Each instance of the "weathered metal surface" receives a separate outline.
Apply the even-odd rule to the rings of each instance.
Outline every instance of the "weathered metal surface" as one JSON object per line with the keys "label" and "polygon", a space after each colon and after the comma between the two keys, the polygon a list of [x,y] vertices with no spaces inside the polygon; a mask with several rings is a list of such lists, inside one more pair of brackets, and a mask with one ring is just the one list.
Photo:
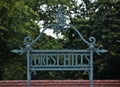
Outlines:
{"label": "weathered metal surface", "polygon": [[[56,15],[56,23],[54,24],[50,24],[44,27],[43,31],[33,40],[32,40],[30,36],[26,37],[25,38],[24,40],[25,48],[23,48],[12,50],[12,52],[21,54],[26,53],[27,59],[27,78],[28,82],[27,87],[30,87],[30,83],[31,77],[32,72],[39,71],[49,71],[53,70],[56,71],[60,71],[64,70],[64,71],[68,70],[73,71],[75,70],[88,72],[89,77],[90,81],[90,87],[93,87],[93,53],[96,52],[98,54],[103,53],[108,51],[104,49],[95,48],[94,46],[96,42],[96,39],[94,37],[90,37],[88,42],[74,26],[70,24],[66,24],[64,21],[64,16],[61,5],[59,5],[58,12]],[[44,32],[44,31],[48,29],[49,28],[53,28],[54,30],[54,32],[61,31],[66,31],[68,27],[69,28],[72,29],[78,34],[80,38],[84,43],[88,45],[88,49],[78,50],[34,50],[32,49],[32,45],[38,41]]]}

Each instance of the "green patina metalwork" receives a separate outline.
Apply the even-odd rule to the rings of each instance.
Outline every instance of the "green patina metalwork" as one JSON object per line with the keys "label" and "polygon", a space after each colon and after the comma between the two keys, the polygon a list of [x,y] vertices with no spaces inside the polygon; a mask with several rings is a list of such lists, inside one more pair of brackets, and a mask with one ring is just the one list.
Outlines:
{"label": "green patina metalwork", "polygon": [[[89,40],[90,41],[85,40],[83,36],[81,34],[73,25],[67,24],[64,21],[64,16],[62,10],[62,6],[60,5],[58,5],[58,13],[56,15],[56,24],[49,24],[49,25],[44,27],[43,31],[34,39],[36,40],[32,40],[30,36],[26,37],[24,40],[25,44],[25,48],[23,48],[12,50],[12,52],[17,53],[21,53],[19,54],[26,53],[27,55],[27,78],[28,82],[27,87],[30,87],[31,74],[36,71],[53,71],[51,70],[58,71],[65,71],[69,70],[73,71],[75,70],[88,72],[89,77],[90,81],[90,87],[93,87],[93,53],[95,52],[99,54],[99,53],[103,53],[108,51],[104,49],[95,48],[94,46],[96,42],[96,39],[94,37],[90,37]],[[73,29],[79,36],[82,41],[88,45],[88,49],[80,50],[36,50],[32,49],[32,45],[38,41],[46,29],[48,29],[49,28],[53,28],[54,30],[54,32],[61,31],[66,31],[67,29],[68,28]]]}

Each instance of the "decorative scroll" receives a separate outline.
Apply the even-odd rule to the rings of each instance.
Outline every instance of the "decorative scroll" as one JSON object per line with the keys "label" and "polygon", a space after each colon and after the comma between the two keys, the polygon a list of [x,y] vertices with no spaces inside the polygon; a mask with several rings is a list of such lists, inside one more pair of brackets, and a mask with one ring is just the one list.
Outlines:
{"label": "decorative scroll", "polygon": [[66,23],[64,17],[65,19],[64,14],[64,12],[62,10],[62,5],[58,5],[58,13],[55,14],[56,23],[54,24],[49,24],[43,27],[42,33],[41,31],[40,33],[36,38],[36,39],[32,41],[32,44],[38,41],[44,32],[48,29],[53,29],[54,33],[60,31],[66,32],[68,29],[73,29],[79,36],[82,41],[88,45],[90,49],[93,49],[92,46],[93,48],[96,41],[97,40],[93,37],[89,37],[89,41],[86,40],[78,30],[77,28],[70,24],[68,24]]}

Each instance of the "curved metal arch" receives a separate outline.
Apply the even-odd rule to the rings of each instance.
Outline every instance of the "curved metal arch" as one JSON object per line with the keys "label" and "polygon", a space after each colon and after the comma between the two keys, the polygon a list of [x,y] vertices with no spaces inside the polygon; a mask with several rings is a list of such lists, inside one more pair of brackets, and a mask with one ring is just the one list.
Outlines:
{"label": "curved metal arch", "polygon": [[57,24],[52,24],[47,26],[41,31],[43,32],[39,32],[41,33],[35,38],[36,39],[32,41],[32,44],[36,43],[40,38],[44,32],[46,30],[48,30],[46,29],[52,27],[50,26],[55,26]]}
{"label": "curved metal arch", "polygon": [[94,37],[89,37],[89,41],[86,40],[78,30],[79,29],[77,29],[72,25],[70,24],[69,26],[75,31],[76,31],[80,38],[81,40],[82,38],[82,41],[88,45],[93,44],[97,41],[96,40]]}
{"label": "curved metal arch", "polygon": [[[86,40],[78,30],[79,29],[75,29],[77,28],[70,24],[65,24],[61,27],[69,26],[67,27],[70,27],[70,29],[73,29],[79,36],[82,41],[88,45],[93,44],[95,44],[96,40],[94,37],[90,37],[88,42],[87,40]],[[59,26],[56,24],[51,24],[45,27],[44,28],[42,31],[43,32],[39,32],[41,33],[34,39],[36,40],[33,40],[31,44],[33,44],[37,42],[41,37],[45,30],[46,30],[51,27],[55,26]],[[59,30],[60,30],[60,29],[59,28]]]}

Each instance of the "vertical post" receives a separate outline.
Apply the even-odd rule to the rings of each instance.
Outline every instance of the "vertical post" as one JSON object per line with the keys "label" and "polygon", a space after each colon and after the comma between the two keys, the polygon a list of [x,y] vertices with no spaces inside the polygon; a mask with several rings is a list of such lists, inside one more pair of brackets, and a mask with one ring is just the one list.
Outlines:
{"label": "vertical post", "polygon": [[93,50],[91,50],[90,53],[90,68],[89,77],[90,83],[90,87],[93,87]]}
{"label": "vertical post", "polygon": [[27,87],[30,87],[31,73],[30,70],[30,48],[31,47],[27,46]]}

